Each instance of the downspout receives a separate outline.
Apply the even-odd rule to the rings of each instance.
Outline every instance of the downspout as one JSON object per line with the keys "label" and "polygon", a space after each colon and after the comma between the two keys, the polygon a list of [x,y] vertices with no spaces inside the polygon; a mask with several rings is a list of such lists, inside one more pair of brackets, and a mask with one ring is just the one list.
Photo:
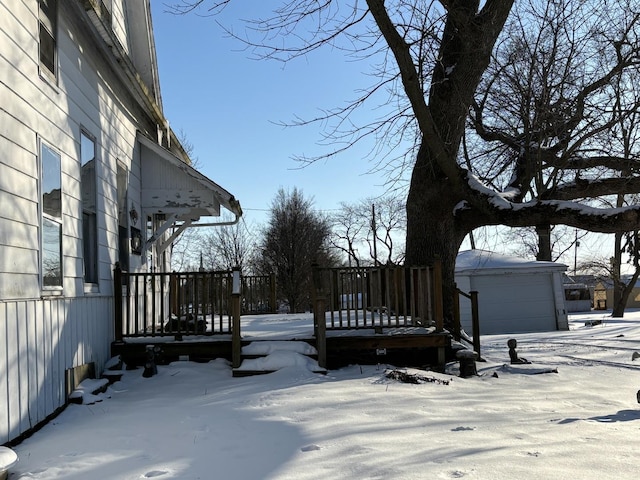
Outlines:
{"label": "downspout", "polygon": [[235,225],[239,222],[241,217],[238,213],[234,213],[235,217],[234,220],[228,221],[219,222],[205,223],[200,224],[200,223],[190,225],[191,228],[196,227],[209,227],[226,226],[230,226]]}
{"label": "downspout", "polygon": [[[194,224],[190,221],[186,221],[181,224],[177,228],[168,239],[161,244],[157,246],[156,252],[159,254],[163,253],[173,242],[182,232],[188,228],[201,227],[211,227],[230,226],[234,225],[238,223],[241,217],[242,216],[234,212],[235,219],[230,221],[206,223],[200,224]],[[151,245],[152,241],[147,243],[147,245]],[[145,246],[145,251],[149,247]]]}

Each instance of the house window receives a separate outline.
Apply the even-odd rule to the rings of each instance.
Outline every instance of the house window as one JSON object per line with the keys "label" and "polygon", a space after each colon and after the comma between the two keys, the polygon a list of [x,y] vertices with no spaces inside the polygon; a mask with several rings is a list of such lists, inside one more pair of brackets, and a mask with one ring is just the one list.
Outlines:
{"label": "house window", "polygon": [[[120,267],[125,271],[129,271],[129,246],[128,223],[127,193],[128,177],[128,173],[125,166],[118,161],[116,179],[117,184],[118,206],[118,222],[119,228],[118,232],[119,246],[119,257]],[[137,217],[135,221],[137,222]]]}
{"label": "house window", "polygon": [[41,170],[42,204],[41,238],[42,244],[42,267],[43,287],[48,288],[62,287],[62,209],[61,186],[61,158],[59,154],[45,144],[41,142]]}
{"label": "house window", "polygon": [[56,76],[56,69],[57,57],[56,53],[57,47],[56,43],[57,35],[57,0],[39,0],[39,36],[40,58],[41,71],[47,72],[49,75]]}
{"label": "house window", "polygon": [[82,208],[82,227],[84,270],[84,279],[85,283],[98,283],[98,262],[97,239],[96,176],[96,152],[95,141],[86,133],[82,130],[81,135],[81,186]]}

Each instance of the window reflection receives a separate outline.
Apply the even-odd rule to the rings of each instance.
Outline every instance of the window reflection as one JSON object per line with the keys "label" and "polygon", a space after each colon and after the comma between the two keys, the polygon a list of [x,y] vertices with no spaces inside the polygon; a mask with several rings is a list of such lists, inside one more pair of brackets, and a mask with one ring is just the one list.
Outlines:
{"label": "window reflection", "polygon": [[96,142],[83,131],[81,133],[81,180],[82,212],[83,225],[82,226],[83,237],[84,281],[87,283],[98,283],[98,264],[97,241],[97,214],[96,201],[97,197],[96,184]]}
{"label": "window reflection", "polygon": [[61,165],[60,156],[55,152],[45,145],[42,145],[42,178],[43,212],[47,215],[57,218],[61,218]]}
{"label": "window reflection", "polygon": [[43,287],[61,287],[63,282],[62,275],[62,207],[61,184],[61,158],[59,154],[42,143],[41,147],[42,223],[42,265]]}
{"label": "window reflection", "polygon": [[62,286],[62,229],[59,223],[43,218],[43,236],[42,240],[43,250],[43,282],[44,286]]}

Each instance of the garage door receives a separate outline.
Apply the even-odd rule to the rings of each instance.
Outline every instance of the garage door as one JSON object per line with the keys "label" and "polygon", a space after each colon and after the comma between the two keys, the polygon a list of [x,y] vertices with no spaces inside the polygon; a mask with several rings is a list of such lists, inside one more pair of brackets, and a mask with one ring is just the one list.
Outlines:
{"label": "garage door", "polygon": [[471,279],[472,289],[478,291],[480,327],[481,334],[492,334],[543,331],[552,331],[557,329],[556,320],[552,278],[551,274],[531,274],[525,275],[503,274],[505,275],[476,276]]}

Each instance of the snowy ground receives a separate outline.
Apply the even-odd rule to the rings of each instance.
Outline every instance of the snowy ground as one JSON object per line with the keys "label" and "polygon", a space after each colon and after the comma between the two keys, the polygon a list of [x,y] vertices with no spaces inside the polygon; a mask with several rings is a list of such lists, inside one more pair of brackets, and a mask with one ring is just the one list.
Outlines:
{"label": "snowy ground", "polygon": [[[159,367],[158,376],[143,378],[141,369],[130,371],[109,389],[102,402],[91,405],[71,405],[57,419],[15,449],[20,459],[8,479],[298,479],[538,479],[636,479],[640,468],[640,408],[635,397],[640,385],[640,360],[632,360],[633,353],[640,350],[640,312],[632,312],[619,321],[597,314],[571,316],[571,331],[482,337],[483,356],[488,362],[478,364],[479,377],[459,379],[453,364],[448,375],[425,374],[451,383],[407,384],[385,378],[385,366],[352,366],[321,376],[300,367],[290,367],[266,376],[232,379],[230,367],[221,360],[202,365],[186,361]],[[510,368],[507,339],[517,338],[519,355],[533,362],[532,367]],[[278,322],[283,330],[300,317],[284,317]],[[603,325],[584,327],[586,318],[604,319]],[[557,368],[558,373],[532,374],[544,367]]]}

